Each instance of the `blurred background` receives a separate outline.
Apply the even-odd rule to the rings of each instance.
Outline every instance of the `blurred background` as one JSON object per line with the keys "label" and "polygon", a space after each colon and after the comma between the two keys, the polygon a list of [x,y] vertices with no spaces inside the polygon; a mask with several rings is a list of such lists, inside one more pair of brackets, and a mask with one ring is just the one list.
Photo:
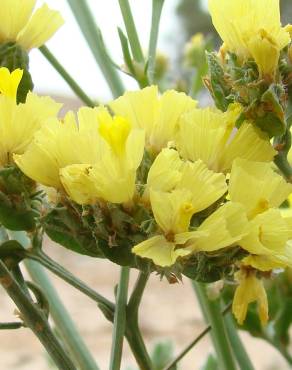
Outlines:
{"label": "blurred background", "polygon": [[[158,276],[152,276],[146,290],[142,305],[140,321],[150,351],[159,340],[172,346],[176,354],[199,334],[205,326],[192,289],[187,279],[181,283],[172,285],[160,280]],[[187,72],[181,65],[186,42],[197,32],[202,32],[217,47],[220,42],[217,38],[207,11],[207,0],[165,0],[165,6],[162,15],[158,49],[169,59],[169,86],[176,86]],[[112,98],[110,91],[96,65],[95,61],[82,36],[65,0],[46,0],[47,4],[61,12],[66,22],[56,35],[47,45],[68,71],[91,97],[103,103]],[[52,276],[55,285],[89,347],[103,370],[107,369],[109,362],[112,326],[104,318],[95,304],[60,280]],[[45,370],[53,367],[41,346],[29,330],[22,329],[17,331],[0,331],[0,370]],[[77,255],[47,241],[46,246],[47,253],[93,288],[113,300],[113,288],[118,280],[119,268],[111,263]],[[30,66],[36,92],[45,95],[52,95],[57,100],[65,103],[65,109],[76,108],[81,105],[67,85],[37,49],[30,53]],[[124,28],[117,0],[88,0],[112,58],[118,64],[123,64],[122,53],[116,27]],[[262,341],[243,333],[241,335],[254,364],[256,370],[284,370],[289,368],[275,349]],[[151,0],[131,0],[131,4],[142,45],[147,49],[151,17]],[[201,369],[208,354],[212,352],[212,346],[206,337],[196,348],[189,353],[181,363],[179,369],[184,370],[197,370]],[[14,306],[0,289],[0,321],[13,321]],[[292,22],[292,13],[291,0],[281,0],[283,24]],[[125,342],[123,370],[136,370],[135,363]],[[127,89],[137,89],[137,84],[129,77],[122,75]],[[132,271],[131,282],[135,280],[136,272]]]}

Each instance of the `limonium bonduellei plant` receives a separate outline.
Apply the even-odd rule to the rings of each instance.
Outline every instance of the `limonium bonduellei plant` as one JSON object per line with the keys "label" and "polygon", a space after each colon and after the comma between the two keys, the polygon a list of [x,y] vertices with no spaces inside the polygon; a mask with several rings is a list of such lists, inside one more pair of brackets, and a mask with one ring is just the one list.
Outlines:
{"label": "limonium bonduellei plant", "polygon": [[[122,92],[121,84],[96,26],[88,33],[84,24],[92,24],[93,20],[85,1],[68,1],[86,38],[96,37],[100,64],[113,70],[108,78],[115,97],[105,105],[94,105],[43,44],[63,23],[62,16],[45,5],[32,14],[35,1],[16,1],[4,1],[0,12],[5,20],[0,27],[0,217],[2,237],[0,275],[2,284],[21,312],[22,324],[34,331],[60,369],[98,369],[80,338],[73,345],[67,330],[73,330],[73,323],[60,329],[64,343],[60,344],[48,324],[47,315],[50,311],[44,303],[48,281],[42,281],[44,272],[41,268],[35,278],[40,287],[29,285],[22,279],[19,263],[23,260],[35,260],[96,301],[107,319],[114,323],[110,369],[120,369],[123,337],[126,336],[140,369],[158,369],[153,360],[149,357],[138,326],[138,309],[149,274],[156,273],[171,283],[188,278],[192,279],[205,315],[210,324],[220,369],[237,369],[227,337],[236,334],[234,323],[230,321],[226,332],[218,300],[232,302],[232,311],[236,321],[250,332],[269,339],[291,363],[291,357],[281,341],[284,335],[269,337],[265,328],[269,323],[269,307],[265,284],[269,293],[271,284],[292,267],[292,215],[288,208],[292,193],[291,144],[291,26],[281,26],[278,0],[255,0],[241,1],[209,0],[209,8],[214,26],[224,42],[219,51],[207,51],[208,74],[203,79],[217,106],[201,108],[199,103],[185,93],[166,88],[160,80],[165,71],[155,74],[156,45],[163,0],[153,0],[153,19],[148,57],[143,54],[128,2],[119,1],[128,35],[119,32],[125,64],[123,70],[137,80],[141,90]],[[103,297],[48,257],[42,250],[42,238],[44,234],[64,247],[77,253],[108,260],[121,266],[121,277],[114,304]],[[44,54],[74,90],[91,107],[83,107],[62,117],[57,114],[62,106],[48,97],[39,97],[30,91],[33,87],[28,68],[28,50],[39,46]],[[206,295],[206,285],[220,280],[227,290],[218,293],[214,302]],[[140,276],[128,302],[126,296],[130,268],[139,269]],[[241,345],[237,337],[238,346],[233,351],[241,369],[254,369],[246,354],[240,357]],[[204,63],[203,49],[195,53],[187,53],[189,67]],[[192,39],[197,50],[206,45],[201,34]],[[49,294],[49,303],[56,308],[53,319],[58,319],[60,307]],[[182,356],[178,356],[170,365],[160,365],[159,369],[173,369]],[[254,329],[250,324],[255,302],[257,307]],[[31,298],[30,289],[40,298],[36,304]],[[75,353],[72,361],[63,348]],[[40,322],[43,330],[36,329],[36,322]],[[26,266],[33,277],[32,265]],[[63,320],[70,320],[62,310]],[[272,318],[276,316],[273,303]]]}

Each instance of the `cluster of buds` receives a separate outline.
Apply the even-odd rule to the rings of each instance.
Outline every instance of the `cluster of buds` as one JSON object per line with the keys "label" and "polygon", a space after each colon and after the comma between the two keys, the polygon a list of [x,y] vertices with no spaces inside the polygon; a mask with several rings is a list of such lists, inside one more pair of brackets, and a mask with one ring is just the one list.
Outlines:
{"label": "cluster of buds", "polygon": [[[271,137],[282,137],[288,129],[285,116],[286,92],[281,72],[282,54],[290,41],[290,32],[280,26],[278,0],[270,0],[269,14],[262,14],[262,0],[246,1],[238,7],[226,0],[210,0],[210,8],[214,24],[225,42],[218,55],[209,53],[210,76],[207,81],[218,108],[199,108],[196,101],[184,94],[171,90],[159,94],[157,86],[150,86],[138,91],[130,92],[108,103],[108,107],[81,108],[76,115],[71,111],[61,120],[56,117],[60,106],[49,98],[40,98],[30,93],[23,104],[17,104],[16,95],[22,72],[18,70],[11,73],[6,69],[0,69],[0,98],[1,132],[0,144],[1,181],[7,171],[17,171],[23,183],[16,202],[12,202],[11,186],[1,182],[1,192],[8,200],[10,213],[17,212],[16,203],[28,204],[26,211],[33,211],[30,201],[46,188],[49,195],[48,200],[40,200],[42,204],[40,211],[33,213],[30,231],[39,226],[54,240],[75,252],[108,259],[118,264],[130,266],[149,272],[155,271],[171,280],[185,275],[199,281],[211,282],[223,279],[239,282],[234,297],[233,311],[239,323],[244,322],[249,302],[258,301],[260,318],[264,324],[268,318],[267,296],[261,279],[276,268],[292,267],[292,217],[279,208],[292,192],[292,187],[274,168],[273,160],[278,153],[270,142]],[[0,206],[1,220],[4,226],[10,227],[5,217]]]}

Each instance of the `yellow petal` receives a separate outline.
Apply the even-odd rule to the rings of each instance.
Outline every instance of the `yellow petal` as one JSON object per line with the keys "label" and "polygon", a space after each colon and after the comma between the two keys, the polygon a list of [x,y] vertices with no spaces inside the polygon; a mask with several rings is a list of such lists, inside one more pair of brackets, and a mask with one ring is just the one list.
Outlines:
{"label": "yellow petal", "polygon": [[122,116],[130,121],[133,127],[144,129],[148,138],[151,133],[153,125],[156,121],[158,113],[159,106],[158,95],[158,90],[157,86],[150,86],[138,91],[127,92],[122,96],[108,104],[116,115]]}
{"label": "yellow petal", "polygon": [[186,162],[183,167],[181,179],[177,185],[177,188],[186,189],[193,193],[192,201],[194,212],[199,212],[205,209],[211,205],[223,195],[227,190],[227,186],[225,176],[222,174],[216,173],[208,169],[206,165],[200,160],[199,160],[194,163]]}
{"label": "yellow petal", "polygon": [[17,37],[17,41],[24,49],[29,50],[33,48],[37,48],[41,46],[52,37],[59,28],[63,25],[64,21],[60,13],[57,11],[51,9],[45,4],[38,9],[37,9],[29,21]]}
{"label": "yellow petal", "polygon": [[176,250],[175,244],[167,241],[163,236],[155,236],[135,246],[132,250],[132,252],[144,258],[148,258],[152,260],[157,265],[164,267],[172,266],[176,261],[179,256],[184,256],[190,253],[182,248]]}
{"label": "yellow petal", "polygon": [[35,6],[36,0],[1,0],[1,5],[0,14],[1,18],[0,27],[0,42],[15,41],[19,32],[24,28],[32,14],[34,6]]}
{"label": "yellow petal", "polygon": [[239,243],[242,248],[253,254],[260,255],[265,255],[281,253],[283,251],[291,233],[291,229],[290,229],[288,224],[282,216],[280,210],[276,209],[270,209],[258,215],[249,223],[250,231]]}
{"label": "yellow petal", "polygon": [[263,325],[267,323],[268,319],[268,304],[267,297],[262,281],[256,278],[255,274],[251,272],[246,274],[241,272],[238,275],[239,285],[236,289],[233,301],[232,309],[233,313],[237,320],[240,325],[242,325],[246,317],[248,306],[251,303],[256,301],[258,305],[258,310],[261,322]]}
{"label": "yellow petal", "polygon": [[147,195],[150,188],[154,190],[158,190],[167,192],[173,190],[178,183],[181,177],[181,168],[183,164],[181,160],[177,151],[173,149],[164,148],[158,155],[155,159],[148,173],[147,182]]}
{"label": "yellow petal", "polygon": [[273,171],[271,164],[267,163],[255,162],[249,161],[242,159],[236,159],[233,163],[232,169],[230,177],[229,188],[230,199],[235,202],[240,202],[246,207],[249,218],[252,218],[266,210],[270,207],[276,207],[280,206],[292,191],[292,184],[288,184],[280,175]]}
{"label": "yellow petal", "polygon": [[97,199],[98,195],[93,182],[89,175],[90,169],[92,168],[91,165],[81,164],[76,165],[71,165],[64,168],[60,170],[60,179],[64,188],[71,199],[77,203],[82,205],[94,203]]}
{"label": "yellow petal", "polygon": [[181,117],[180,126],[177,136],[176,143],[179,152],[182,157],[189,160],[194,161],[201,159],[210,169],[217,170],[217,159],[225,144],[226,138],[226,132],[228,129],[226,122],[226,115],[219,111],[208,108],[206,109],[195,109]]}
{"label": "yellow petal", "polygon": [[159,104],[159,114],[157,118],[156,124],[154,125],[151,133],[150,142],[151,147],[157,152],[158,152],[163,148],[167,146],[168,142],[173,141],[175,137],[177,131],[180,118],[183,114],[191,110],[197,106],[197,102],[185,94],[172,90],[168,90],[161,96]]}
{"label": "yellow petal", "polygon": [[0,94],[2,94],[15,100],[16,100],[17,93],[18,87],[23,75],[23,70],[19,69],[17,69],[10,73],[10,71],[5,67],[1,67],[0,70]]}
{"label": "yellow petal", "polygon": [[212,251],[231,246],[240,241],[243,236],[247,234],[247,220],[244,209],[240,204],[236,203],[228,202],[213,213],[199,226],[198,231],[207,233],[207,235],[194,241],[193,245],[189,247],[195,251]]}
{"label": "yellow petal", "polygon": [[156,221],[165,234],[176,235],[174,234],[182,233],[188,231],[190,220],[194,212],[194,209],[191,202],[192,198],[192,195],[190,191],[177,189],[169,193],[158,191],[150,190],[150,196],[151,204],[154,216]]}
{"label": "yellow petal", "polygon": [[264,162],[268,162],[272,161],[276,153],[271,144],[268,135],[258,129],[248,121],[240,127],[238,131],[234,132],[233,136],[228,144],[225,148],[221,153],[218,166],[219,169],[224,172],[231,169],[233,161],[237,158],[241,158],[254,161]]}

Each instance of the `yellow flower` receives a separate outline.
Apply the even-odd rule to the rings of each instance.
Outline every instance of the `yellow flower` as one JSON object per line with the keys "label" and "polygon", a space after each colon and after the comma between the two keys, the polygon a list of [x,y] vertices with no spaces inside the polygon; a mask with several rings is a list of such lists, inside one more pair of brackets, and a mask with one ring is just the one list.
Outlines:
{"label": "yellow flower", "polygon": [[45,4],[40,8],[36,10],[33,15],[33,10],[37,0],[1,0],[0,17],[1,15],[0,34],[0,43],[5,43],[10,41],[15,42],[20,45],[25,49],[28,50],[39,47],[44,44],[47,40],[51,38],[64,22],[59,12],[49,9],[47,5]]}
{"label": "yellow flower", "polygon": [[11,73],[5,68],[0,68],[0,90],[2,94],[0,94],[0,167],[13,163],[13,154],[23,154],[33,139],[34,135],[41,126],[45,124],[46,120],[56,116],[62,105],[57,103],[48,97],[39,97],[32,93],[28,93],[25,103],[17,104],[16,99],[17,88],[22,76],[22,71],[18,70]]}
{"label": "yellow flower", "polygon": [[187,246],[192,252],[197,251],[202,251],[209,252],[218,250],[226,247],[230,247],[238,244],[243,237],[248,233],[248,223],[245,212],[244,207],[238,203],[228,202],[219,208],[212,214],[199,226],[198,231],[204,232],[208,235],[203,238],[203,237],[193,241],[190,240]]}
{"label": "yellow flower", "polygon": [[212,18],[213,24],[224,42],[227,51],[234,52],[243,62],[249,58],[253,58],[257,64],[261,77],[269,76],[273,78],[279,61],[280,52],[290,41],[290,34],[285,28],[281,27],[280,17],[279,0],[247,0],[243,1],[239,0],[234,1],[226,0],[209,0],[209,8]]}
{"label": "yellow flower", "polygon": [[204,221],[196,231],[189,231],[189,226],[191,218],[195,211],[192,202],[192,195],[190,191],[178,189],[169,193],[156,191],[151,190],[150,195],[152,208],[155,219],[161,230],[163,235],[157,235],[135,246],[132,250],[134,253],[142,257],[152,259],[155,264],[163,267],[173,265],[176,261],[178,257],[183,257],[199,251],[212,251],[235,245],[246,233],[243,231],[246,227],[247,221],[243,206],[236,204],[230,202],[221,207]]}
{"label": "yellow flower", "polygon": [[251,219],[270,208],[276,208],[280,206],[292,191],[292,184],[288,184],[283,178],[272,169],[272,165],[268,163],[254,162],[243,159],[236,159],[233,164],[230,176],[229,189],[230,200],[241,203],[245,206],[248,216]]}
{"label": "yellow flower", "polygon": [[[153,213],[156,221],[163,233],[163,235],[158,235],[140,243],[131,250],[136,254],[142,257],[152,259],[155,264],[163,267],[173,265],[176,261],[178,257],[190,254],[190,251],[181,247],[177,249],[177,238],[179,238],[181,233],[187,233],[192,215],[193,215],[194,211],[191,201],[192,199],[192,193],[189,191],[179,189],[172,192],[150,191],[150,196]],[[206,234],[198,232],[192,232],[192,239]]]}
{"label": "yellow flower", "polygon": [[233,301],[232,309],[233,313],[237,320],[240,325],[242,325],[246,317],[248,305],[253,302],[257,302],[259,315],[262,325],[266,324],[268,320],[268,302],[267,297],[262,281],[257,278],[254,271],[247,269],[243,269],[236,274],[239,285],[236,289]]}
{"label": "yellow flower", "polygon": [[240,246],[250,253],[256,255],[276,255],[284,252],[288,240],[292,238],[291,219],[282,217],[280,210],[271,208],[271,209],[259,214],[251,220],[249,226],[250,230],[249,234],[240,241]]}
{"label": "yellow flower", "polygon": [[271,161],[276,153],[271,144],[267,135],[248,122],[243,123],[239,129],[235,129],[235,123],[240,112],[240,108],[237,104],[231,106],[227,112],[223,113],[216,109],[207,108],[205,109],[195,109],[190,112],[183,115],[181,119],[179,131],[176,140],[176,145],[181,156],[186,159],[194,161],[201,159],[211,169],[218,172],[228,172],[232,165],[233,160],[237,158],[242,158],[266,162]]}
{"label": "yellow flower", "polygon": [[64,121],[52,120],[35,135],[35,140],[23,156],[16,156],[16,162],[23,172],[28,176],[44,185],[66,190],[67,194],[75,201],[80,204],[94,203],[98,198],[115,203],[121,203],[130,201],[134,194],[135,188],[136,171],[142,159],[144,148],[144,131],[137,129],[131,129],[127,120],[117,117],[112,118],[105,108],[81,108],[78,113],[78,125],[72,113],[67,114]]}
{"label": "yellow flower", "polygon": [[135,92],[127,92],[121,97],[111,102],[109,105],[116,114],[125,117],[134,127],[144,129],[146,133],[146,146],[155,152],[159,152],[163,148],[167,146],[168,142],[173,141],[177,129],[180,116],[184,113],[189,111],[195,107],[197,102],[184,94],[172,90],[168,90],[159,97],[158,94],[158,89],[155,85]]}
{"label": "yellow flower", "polygon": [[1,68],[0,69],[0,94],[11,98],[15,100],[16,100],[17,93],[18,87],[22,78],[23,74],[23,70],[18,69],[14,70],[11,74],[10,72],[7,68],[3,67]]}
{"label": "yellow flower", "polygon": [[148,174],[146,191],[143,195],[146,200],[150,189],[162,191],[170,191],[176,189],[184,189],[191,192],[192,196],[192,204],[194,208],[194,213],[199,212],[211,205],[223,195],[227,190],[225,175],[216,173],[208,169],[206,165],[200,160],[193,163],[189,161],[185,161],[181,160],[177,151],[173,149],[164,148],[156,158],[151,167]]}

